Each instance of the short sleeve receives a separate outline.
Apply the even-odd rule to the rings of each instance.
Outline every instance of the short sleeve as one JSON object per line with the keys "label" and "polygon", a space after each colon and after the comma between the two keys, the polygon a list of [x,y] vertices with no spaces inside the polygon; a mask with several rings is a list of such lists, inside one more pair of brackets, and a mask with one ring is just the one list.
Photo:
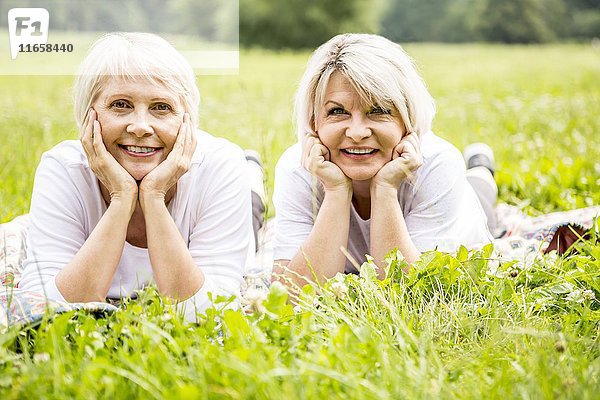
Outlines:
{"label": "short sleeve", "polygon": [[299,163],[299,145],[294,145],[283,154],[276,166],[273,199],[276,213],[273,252],[273,260],[291,260],[311,233],[322,198],[321,192],[317,182]]}
{"label": "short sleeve", "polygon": [[195,263],[203,272],[205,279],[203,287],[194,295],[176,307],[184,312],[187,320],[194,321],[197,313],[204,312],[211,304],[209,292],[215,300],[218,295],[239,297],[249,247],[251,243],[252,233],[251,194],[248,176],[247,163],[240,149],[232,145],[226,154],[214,154],[205,160],[207,171],[199,176],[197,181],[193,183],[196,191],[201,191],[202,204],[193,210],[194,220],[189,239],[189,251]]}
{"label": "short sleeve", "polygon": [[414,185],[407,186],[411,193],[408,197],[413,197],[408,211],[405,215],[406,224],[410,235],[416,247],[421,251],[437,249],[441,251],[455,251],[460,245],[475,246],[491,241],[491,236],[487,229],[486,217],[474,192],[466,178],[464,161],[456,148],[450,146],[444,151],[436,154],[424,162],[423,169],[418,175]]}
{"label": "short sleeve", "polygon": [[66,301],[55,285],[55,278],[62,268],[70,262],[84,243],[86,239],[86,229],[83,216],[84,210],[79,196],[77,187],[67,167],[56,158],[49,156],[44,156],[41,161],[36,172],[30,210],[30,224],[27,239],[27,256],[24,262],[23,277],[19,284],[20,288],[41,293],[51,300]]}

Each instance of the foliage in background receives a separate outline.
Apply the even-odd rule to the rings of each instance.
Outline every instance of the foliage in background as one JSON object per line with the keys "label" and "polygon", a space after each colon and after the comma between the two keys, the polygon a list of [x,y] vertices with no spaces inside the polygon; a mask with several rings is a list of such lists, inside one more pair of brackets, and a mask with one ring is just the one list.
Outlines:
{"label": "foliage in background", "polygon": [[397,42],[473,42],[542,43],[560,40],[580,40],[600,37],[600,3],[596,0],[284,0],[127,0],[108,0],[94,3],[92,7],[76,7],[77,0],[8,0],[0,4],[0,24],[6,26],[7,10],[16,4],[20,7],[32,6],[48,8],[51,12],[51,30],[92,31],[147,31],[160,33],[196,35],[205,40],[249,47],[305,49],[313,48],[340,32],[362,32],[379,33]]}
{"label": "foliage in background", "polygon": [[381,22],[381,33],[393,40],[401,42],[416,41],[455,42],[468,42],[479,41],[513,43],[542,43],[571,38],[577,39],[600,37],[600,4],[595,0],[389,0],[387,10]]}
{"label": "foliage in background", "polygon": [[314,48],[338,33],[352,31],[358,31],[375,33],[378,29],[378,24],[383,0],[371,0],[367,1],[359,0],[289,0],[285,1],[273,0],[240,0],[240,44],[247,46],[257,46],[276,49],[283,48]]}

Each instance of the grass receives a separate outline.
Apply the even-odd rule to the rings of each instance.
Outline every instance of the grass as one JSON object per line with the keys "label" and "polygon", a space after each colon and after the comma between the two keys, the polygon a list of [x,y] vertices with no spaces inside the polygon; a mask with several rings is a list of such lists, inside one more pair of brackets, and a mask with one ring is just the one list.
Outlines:
{"label": "grass", "polygon": [[[600,390],[600,249],[596,228],[590,241],[580,243],[578,253],[562,257],[543,256],[528,264],[495,263],[489,251],[454,254],[428,253],[409,276],[398,273],[402,263],[392,260],[387,280],[376,281],[368,264],[359,276],[339,276],[320,289],[305,289],[296,311],[286,301],[287,294],[277,285],[263,304],[255,303],[252,315],[230,310],[211,310],[199,325],[186,326],[164,306],[151,288],[116,314],[101,318],[75,311],[48,319],[36,330],[11,329],[0,338],[0,396],[4,398],[93,398],[102,397],[195,398],[573,398],[596,398]],[[415,58],[439,107],[433,130],[460,148],[473,141],[485,141],[495,149],[501,200],[521,206],[531,214],[600,204],[600,148],[597,136],[600,129],[600,51],[585,45],[526,46],[450,45],[407,45],[407,50]],[[270,193],[276,159],[295,139],[291,118],[293,93],[309,54],[305,53],[274,53],[256,50],[242,52],[239,76],[200,76],[198,80],[203,96],[200,125],[205,130],[261,152],[265,163]],[[42,152],[61,140],[76,137],[70,98],[71,77],[0,77],[5,94],[0,100],[0,223],[27,211],[35,168]]]}

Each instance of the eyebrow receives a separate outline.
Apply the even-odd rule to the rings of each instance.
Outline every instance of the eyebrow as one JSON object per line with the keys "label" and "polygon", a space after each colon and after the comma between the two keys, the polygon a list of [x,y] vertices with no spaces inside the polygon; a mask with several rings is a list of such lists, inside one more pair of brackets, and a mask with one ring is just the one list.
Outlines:
{"label": "eyebrow", "polygon": [[324,106],[325,106],[330,103],[332,103],[333,104],[341,107],[344,108],[344,105],[338,102],[331,100],[326,101],[323,105]]}
{"label": "eyebrow", "polygon": [[[168,96],[166,97],[154,97],[150,99],[150,102],[169,101],[167,102],[175,103],[177,102],[175,97]],[[122,98],[129,99],[131,98],[131,95],[127,93],[116,93],[105,97],[108,99]]]}

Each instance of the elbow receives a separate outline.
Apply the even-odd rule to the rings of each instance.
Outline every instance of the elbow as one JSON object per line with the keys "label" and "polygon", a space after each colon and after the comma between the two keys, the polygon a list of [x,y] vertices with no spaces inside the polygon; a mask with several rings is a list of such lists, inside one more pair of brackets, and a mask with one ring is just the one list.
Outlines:
{"label": "elbow", "polygon": [[184,301],[190,298],[203,288],[205,281],[204,275],[200,269],[194,268],[189,275],[184,278],[178,279],[174,277],[176,279],[169,279],[169,277],[164,277],[168,279],[159,279],[155,276],[156,283],[159,294],[176,302]]}
{"label": "elbow", "polygon": [[98,302],[102,302],[106,301],[106,293],[103,295],[99,293],[90,292],[84,293],[66,293],[62,292],[64,298],[66,302],[71,303],[79,303]]}
{"label": "elbow", "polygon": [[[103,302],[105,301],[108,293],[109,287],[102,288],[96,286],[80,284],[74,284],[67,282],[61,274],[58,274],[55,279],[55,284],[58,295],[57,297],[61,296],[64,301],[71,303]],[[56,300],[61,300],[60,297]]]}

